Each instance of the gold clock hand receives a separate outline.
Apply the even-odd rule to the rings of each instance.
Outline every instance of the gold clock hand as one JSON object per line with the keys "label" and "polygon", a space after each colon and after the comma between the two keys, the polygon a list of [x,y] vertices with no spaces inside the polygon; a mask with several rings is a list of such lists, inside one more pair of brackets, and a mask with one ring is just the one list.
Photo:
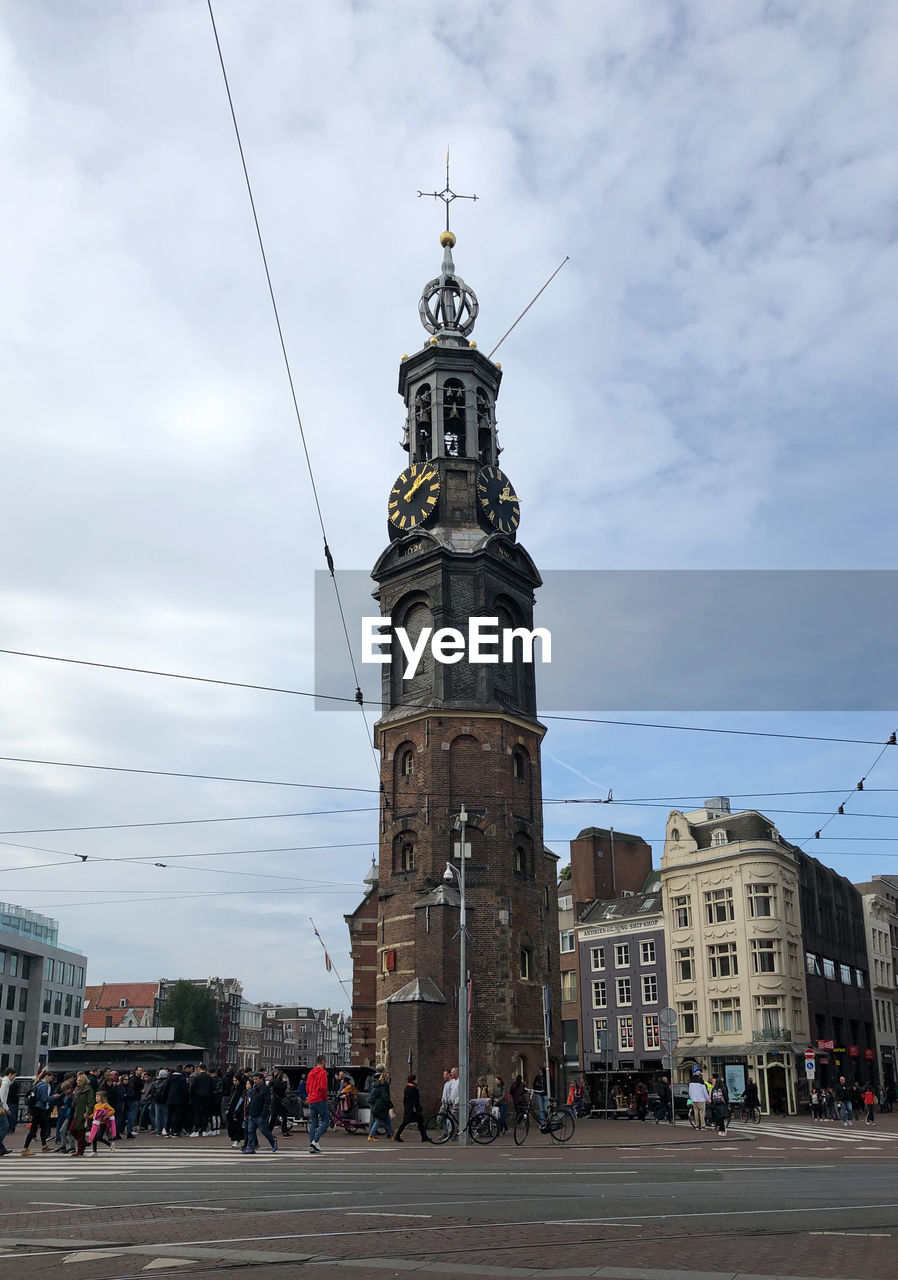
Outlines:
{"label": "gold clock hand", "polygon": [[404,498],[406,501],[410,500],[416,491],[428,476],[426,472],[422,472],[417,478],[409,490],[405,493]]}

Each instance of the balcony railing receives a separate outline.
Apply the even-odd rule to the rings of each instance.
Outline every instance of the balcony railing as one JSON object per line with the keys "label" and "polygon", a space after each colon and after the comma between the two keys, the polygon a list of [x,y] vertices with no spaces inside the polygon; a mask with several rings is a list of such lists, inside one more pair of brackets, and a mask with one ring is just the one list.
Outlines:
{"label": "balcony railing", "polygon": [[773,1042],[786,1041],[791,1041],[792,1037],[790,1028],[781,1026],[775,1026],[771,1027],[757,1028],[753,1032],[755,1041]]}

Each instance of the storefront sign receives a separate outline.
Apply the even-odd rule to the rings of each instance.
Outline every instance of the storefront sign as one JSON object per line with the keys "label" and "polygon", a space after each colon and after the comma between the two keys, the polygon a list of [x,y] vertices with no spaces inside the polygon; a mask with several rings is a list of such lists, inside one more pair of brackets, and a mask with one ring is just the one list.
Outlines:
{"label": "storefront sign", "polygon": [[817,1039],[817,1049],[833,1051],[834,1049],[834,1041],[825,1039]]}
{"label": "storefront sign", "polygon": [[868,1048],[865,1052],[864,1056],[867,1061],[873,1061],[875,1058],[875,1054],[873,1050]]}
{"label": "storefront sign", "polygon": [[856,1045],[848,1045],[848,1053],[850,1057],[855,1058],[859,1057],[859,1047]]}

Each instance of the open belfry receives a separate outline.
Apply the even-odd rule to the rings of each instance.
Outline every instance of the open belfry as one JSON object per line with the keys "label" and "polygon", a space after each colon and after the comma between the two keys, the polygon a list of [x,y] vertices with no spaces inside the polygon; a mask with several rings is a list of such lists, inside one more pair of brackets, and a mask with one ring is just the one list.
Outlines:
{"label": "open belfry", "polygon": [[[364,903],[348,921],[354,933],[354,1044],[394,1072],[416,1070],[424,1101],[437,1101],[444,1069],[459,1063],[459,876],[462,834],[460,815],[464,808],[467,973],[471,1080],[500,1073],[507,1082],[520,1071],[528,1084],[546,1058],[544,1000],[550,1012],[550,1059],[556,1058],[560,1000],[557,932],[556,857],[543,846],[540,748],[545,729],[537,720],[534,665],[524,659],[530,643],[516,638],[508,655],[494,644],[497,662],[439,661],[427,646],[412,679],[404,679],[407,664],[394,630],[403,627],[414,643],[424,628],[455,627],[467,637],[471,618],[491,618],[493,632],[533,628],[534,591],[542,581],[529,555],[517,541],[520,502],[500,465],[495,412],[502,368],[480,353],[471,337],[478,311],[476,295],[456,273],[452,254],[456,236],[447,228],[439,238],[444,253],[440,272],[423,290],[418,312],[429,337],[420,351],[401,360],[398,386],[406,407],[406,464],[387,499],[389,543],[372,570],[380,614],[392,621],[391,662],[383,667],[383,712],[375,727],[382,783],[378,872]],[[375,1008],[376,1033],[358,1022]]]}

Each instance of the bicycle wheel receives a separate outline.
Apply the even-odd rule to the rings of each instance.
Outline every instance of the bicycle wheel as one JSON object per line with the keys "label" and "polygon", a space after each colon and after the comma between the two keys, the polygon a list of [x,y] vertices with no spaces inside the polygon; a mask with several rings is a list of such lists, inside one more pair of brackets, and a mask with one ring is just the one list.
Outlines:
{"label": "bicycle wheel", "polygon": [[430,1142],[437,1145],[446,1143],[454,1136],[456,1129],[454,1118],[448,1112],[440,1112],[428,1118],[425,1124],[425,1131]]}
{"label": "bicycle wheel", "polygon": [[469,1127],[469,1133],[475,1143],[485,1145],[493,1141],[499,1134],[499,1122],[488,1112],[472,1117]]}
{"label": "bicycle wheel", "polygon": [[689,1122],[693,1129],[697,1129],[696,1119],[696,1115],[695,1108],[690,1105],[688,1113],[688,1118]]}
{"label": "bicycle wheel", "polygon": [[530,1122],[529,1113],[526,1111],[519,1113],[515,1121],[514,1130],[514,1139],[515,1145],[520,1146],[525,1142],[529,1132]]}
{"label": "bicycle wheel", "polygon": [[551,1115],[548,1120],[548,1126],[552,1139],[558,1142],[567,1142],[573,1137],[575,1130],[575,1122],[570,1112],[565,1110]]}
{"label": "bicycle wheel", "polygon": [[757,1108],[752,1108],[751,1116],[751,1120],[756,1124],[760,1124],[762,1117],[761,1112],[759,1107],[755,1107]]}

